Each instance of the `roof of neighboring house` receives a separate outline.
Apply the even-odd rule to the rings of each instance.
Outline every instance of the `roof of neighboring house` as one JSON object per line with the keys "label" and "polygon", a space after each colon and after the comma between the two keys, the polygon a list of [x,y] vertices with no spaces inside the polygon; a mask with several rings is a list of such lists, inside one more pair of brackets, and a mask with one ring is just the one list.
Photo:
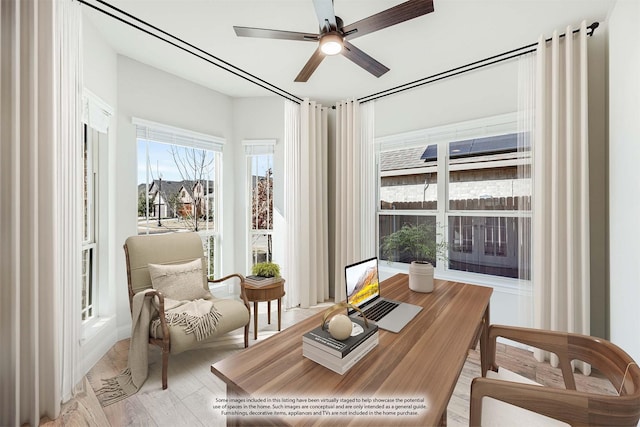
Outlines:
{"label": "roof of neighboring house", "polygon": [[161,193],[165,196],[165,200],[167,195],[172,195],[177,194],[181,187],[182,183],[181,181],[156,180],[155,180],[149,185],[149,192],[155,194],[160,188]]}
{"label": "roof of neighboring house", "polygon": [[[519,134],[514,133],[509,134],[451,142],[449,146],[449,156],[451,159],[458,158],[497,154],[513,152],[520,150],[528,150],[530,147],[528,138],[519,138]],[[434,144],[427,146],[420,158],[426,161],[433,161],[437,160],[437,146]],[[521,148],[518,144],[522,144]]]}
{"label": "roof of neighboring house", "polygon": [[[496,160],[504,158],[512,158],[513,154],[508,153],[515,153],[519,150],[529,150],[528,140],[524,138],[524,145],[519,147],[523,142],[518,140],[518,134],[510,134],[452,142],[449,145],[449,159],[462,159],[470,157],[491,156],[496,157],[491,159]],[[380,153],[380,167],[382,171],[404,170],[424,167],[430,165],[435,165],[437,158],[437,144],[431,144],[426,147],[422,146]],[[455,163],[465,163],[465,160],[459,160]]]}
{"label": "roof of neighboring house", "polygon": [[416,147],[380,153],[380,167],[381,171],[397,170],[419,168],[425,166],[425,161],[420,157],[424,151],[424,145],[419,147]]}
{"label": "roof of neighboring house", "polygon": [[[199,181],[203,186],[206,192],[207,185],[207,181],[205,180],[201,181],[193,180],[185,180],[180,182],[182,184],[181,188],[184,187],[188,192],[190,196],[193,196],[193,190]],[[209,194],[213,193],[214,185],[214,181],[209,180],[211,181],[208,181],[208,192]]]}
{"label": "roof of neighboring house", "polygon": [[[193,196],[193,189],[198,181],[194,180],[171,181],[154,179],[149,185],[149,194],[155,195],[159,187],[164,199],[167,200],[173,195],[178,195],[182,188],[185,188],[191,197]],[[142,183],[138,185],[138,192],[142,193],[146,191],[146,183]],[[208,181],[209,187],[208,193],[212,195],[214,188],[214,181]],[[207,181],[202,181],[203,186],[207,186]]]}

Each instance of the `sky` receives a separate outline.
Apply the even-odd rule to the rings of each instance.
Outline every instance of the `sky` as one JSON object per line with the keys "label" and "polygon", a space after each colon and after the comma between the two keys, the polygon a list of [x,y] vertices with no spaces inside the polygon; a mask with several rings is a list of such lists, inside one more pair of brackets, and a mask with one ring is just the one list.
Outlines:
{"label": "sky", "polygon": [[[138,161],[137,172],[137,184],[147,183],[147,173],[149,177],[148,182],[151,183],[154,179],[158,179],[160,173],[163,180],[170,181],[179,181],[183,180],[177,168],[171,153],[170,144],[161,143],[138,139],[137,156]],[[252,164],[252,173],[255,175],[264,176],[267,168],[273,168],[273,157],[270,155],[255,155]],[[148,149],[149,161],[147,163],[147,151]]]}
{"label": "sky", "polygon": [[[180,181],[184,179],[180,174],[171,153],[170,146],[172,145],[139,139],[137,150],[138,167],[137,180],[138,184],[147,183],[147,178],[150,184],[154,179],[158,179],[160,174],[163,180],[172,181]],[[149,160],[147,163],[147,151],[148,150]],[[184,177],[187,179],[194,177]],[[146,170],[149,165],[149,171]]]}
{"label": "sky", "polygon": [[[147,182],[147,175],[149,184],[155,179],[158,179],[160,172],[162,175],[162,179],[173,181],[178,181],[182,179],[180,175],[177,171],[172,157],[170,153],[169,145],[165,144],[142,140],[138,140],[137,154],[138,164],[138,184]],[[147,165],[147,149],[149,157],[149,162]],[[147,166],[151,167],[147,172]]]}

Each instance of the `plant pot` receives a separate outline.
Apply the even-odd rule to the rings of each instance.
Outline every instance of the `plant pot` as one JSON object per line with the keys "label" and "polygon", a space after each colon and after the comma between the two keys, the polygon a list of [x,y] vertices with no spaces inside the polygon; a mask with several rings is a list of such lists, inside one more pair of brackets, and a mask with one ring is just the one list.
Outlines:
{"label": "plant pot", "polygon": [[429,293],[433,291],[434,285],[433,279],[434,275],[434,268],[430,263],[421,261],[413,261],[410,266],[409,271],[409,288],[415,292]]}

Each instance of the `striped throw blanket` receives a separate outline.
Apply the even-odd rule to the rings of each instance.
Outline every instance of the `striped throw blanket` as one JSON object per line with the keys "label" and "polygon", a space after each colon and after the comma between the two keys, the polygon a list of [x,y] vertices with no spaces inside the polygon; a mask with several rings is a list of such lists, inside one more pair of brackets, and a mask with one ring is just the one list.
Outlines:
{"label": "striped throw blanket", "polygon": [[[103,387],[97,390],[96,394],[102,406],[105,407],[135,394],[145,382],[148,372],[148,342],[150,330],[159,330],[156,326],[160,324],[160,318],[151,320],[157,311],[153,298],[148,294],[151,290],[135,293],[132,303],[132,330],[128,355],[128,367],[115,377],[103,380]],[[205,339],[215,331],[217,324],[221,317],[215,308],[212,301],[201,299],[190,301],[178,301],[165,298],[165,316],[168,324],[172,326],[184,326],[185,333],[193,333],[198,341]]]}

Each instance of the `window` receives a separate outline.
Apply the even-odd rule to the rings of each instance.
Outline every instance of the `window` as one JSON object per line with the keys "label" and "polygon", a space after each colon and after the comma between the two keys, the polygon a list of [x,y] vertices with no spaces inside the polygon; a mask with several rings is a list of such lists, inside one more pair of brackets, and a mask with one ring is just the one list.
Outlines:
{"label": "window", "polygon": [[447,167],[449,175],[448,200],[448,222],[450,229],[449,269],[504,277],[528,279],[530,275],[529,264],[521,259],[519,236],[521,231],[530,235],[531,158],[529,147],[524,145],[526,138],[515,132],[453,141],[446,144],[449,149]]}
{"label": "window", "polygon": [[453,252],[468,253],[472,253],[473,231],[472,220],[474,219],[470,217],[453,216],[449,218],[450,230],[450,237],[449,241],[451,250]]}
{"label": "window", "polygon": [[[437,165],[435,157],[425,161],[424,146],[383,152],[380,156],[380,210],[435,210],[437,206]],[[437,146],[430,146],[428,150],[430,156],[435,155]]]}
{"label": "window", "polygon": [[484,245],[484,255],[505,257],[507,253],[507,218],[503,217],[490,217],[485,219],[484,230],[485,228]]}
{"label": "window", "polygon": [[81,317],[84,322],[97,315],[95,296],[96,292],[97,263],[96,248],[96,214],[97,174],[98,132],[84,124],[83,129],[83,219],[82,262],[82,296]]}
{"label": "window", "polygon": [[203,243],[203,252],[207,260],[207,275],[211,278],[219,276],[220,268],[219,256],[221,199],[220,186],[223,140],[218,138],[139,119],[133,119],[137,129],[138,159],[138,205],[137,209],[138,227],[138,234],[148,234],[187,231],[197,232],[201,236]]}
{"label": "window", "polygon": [[463,124],[380,139],[378,155],[379,180],[378,231],[379,258],[406,264],[417,257],[407,249],[407,242],[416,239],[427,247],[440,249],[440,254],[425,256],[443,273],[452,274],[456,272],[476,273],[507,278],[530,279],[529,263],[531,224],[531,157],[526,135],[516,133],[515,117],[509,115]]}
{"label": "window", "polygon": [[[379,158],[380,183],[379,194],[380,199],[378,217],[380,258],[401,263],[408,263],[421,256],[403,248],[406,241],[424,240],[427,246],[435,247],[437,234],[436,215],[438,204],[438,173],[436,159],[424,160],[425,149],[421,146],[401,148],[380,153]],[[437,257],[430,254],[423,257],[437,266]],[[435,153],[436,147],[430,147],[429,154]]]}
{"label": "window", "polygon": [[256,263],[273,260],[273,171],[273,155],[275,140],[252,140],[243,142],[247,159],[248,217],[248,242],[247,271],[251,271],[251,267]]}

